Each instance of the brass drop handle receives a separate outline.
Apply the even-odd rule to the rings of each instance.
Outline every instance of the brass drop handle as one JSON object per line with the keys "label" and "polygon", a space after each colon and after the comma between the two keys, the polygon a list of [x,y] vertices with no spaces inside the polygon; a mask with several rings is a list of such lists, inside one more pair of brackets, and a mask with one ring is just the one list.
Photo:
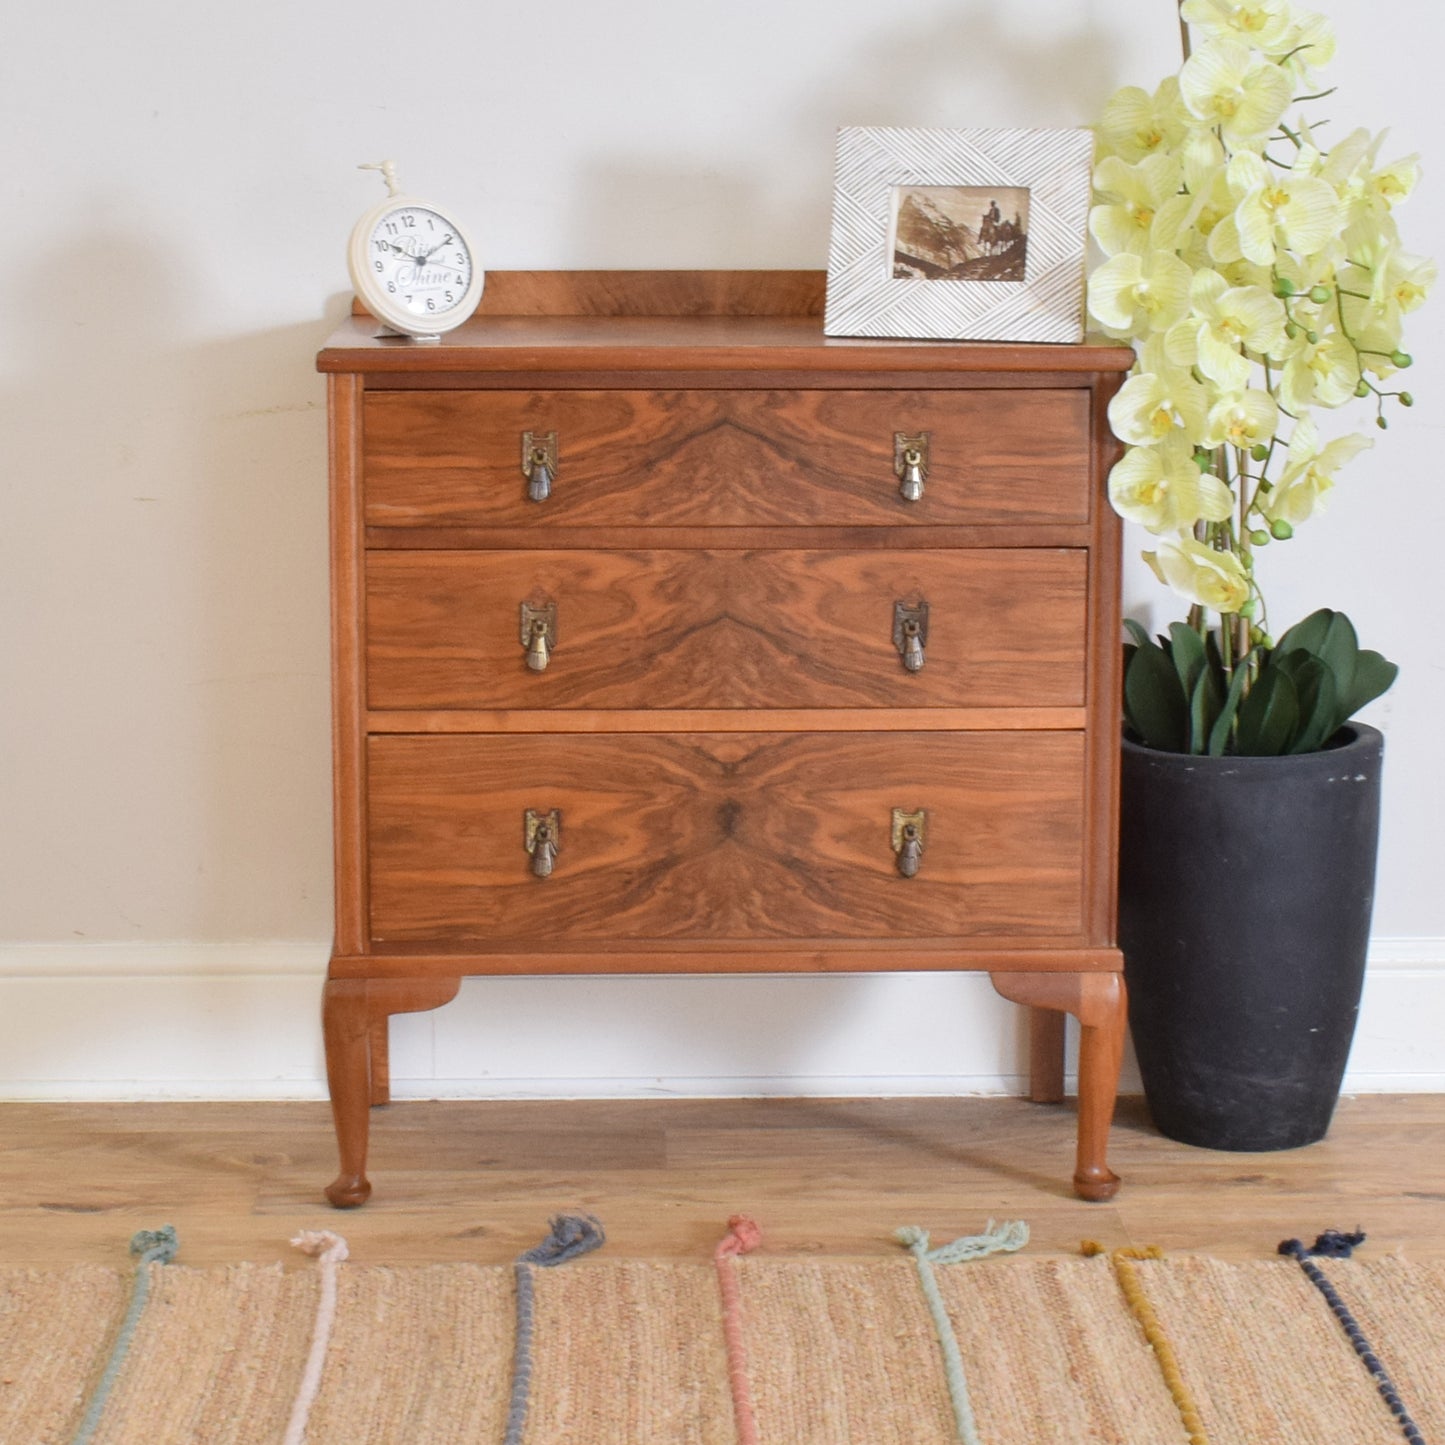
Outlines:
{"label": "brass drop handle", "polygon": [[930,436],[927,432],[911,435],[897,431],[894,436],[894,469],[900,483],[899,492],[907,502],[918,502],[923,495],[927,478]]}
{"label": "brass drop handle", "polygon": [[540,878],[548,877],[553,873],[555,860],[560,848],[561,812],[555,809],[544,812],[529,809],[524,812],[524,843],[531,860],[531,873]]}
{"label": "brass drop handle", "polygon": [[896,808],[891,811],[891,825],[892,845],[898,871],[903,878],[913,878],[919,872],[924,848],[926,817],[926,810],[907,810]]}
{"label": "brass drop handle", "polygon": [[556,432],[538,433],[527,431],[521,437],[522,471],[527,481],[527,496],[530,501],[543,502],[550,496],[557,469],[558,441]]}
{"label": "brass drop handle", "polygon": [[540,672],[546,670],[557,641],[556,602],[537,604],[522,602],[521,607],[520,640],[525,650],[526,665],[531,671]]}
{"label": "brass drop handle", "polygon": [[922,670],[925,664],[925,648],[928,637],[929,607],[926,600],[921,600],[916,603],[895,602],[893,632],[893,642],[900,655],[904,668],[912,674]]}

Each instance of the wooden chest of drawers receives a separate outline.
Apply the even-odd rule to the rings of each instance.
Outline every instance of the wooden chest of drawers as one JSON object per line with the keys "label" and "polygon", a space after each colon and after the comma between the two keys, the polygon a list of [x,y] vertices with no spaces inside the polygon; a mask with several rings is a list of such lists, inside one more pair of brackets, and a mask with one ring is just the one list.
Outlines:
{"label": "wooden chest of drawers", "polygon": [[338,1207],[364,1202],[369,1105],[386,1100],[388,1017],[448,1002],[468,974],[986,969],[1001,994],[1033,1007],[1033,1095],[1062,1096],[1062,1014],[1081,1019],[1078,1193],[1107,1199],[1118,1185],[1104,1158],[1125,1019],[1113,914],[1119,636],[1117,531],[1101,485],[1114,454],[1104,410],[1133,358],[1124,348],[824,340],[821,273],[507,273],[491,276],[482,313],[436,346],[375,339],[370,318],[354,315],[318,358],[330,385],[335,745],[336,942],[325,991],[324,1032],[342,1172],[326,1193]]}

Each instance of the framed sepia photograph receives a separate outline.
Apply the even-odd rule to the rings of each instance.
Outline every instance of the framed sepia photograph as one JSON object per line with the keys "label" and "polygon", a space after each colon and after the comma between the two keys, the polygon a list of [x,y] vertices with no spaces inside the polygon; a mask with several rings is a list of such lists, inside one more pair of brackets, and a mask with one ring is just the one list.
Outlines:
{"label": "framed sepia photograph", "polygon": [[1082,338],[1084,262],[1094,140],[1090,130],[952,130],[854,127],[840,129],[824,325],[825,335],[945,339],[1076,342]]}

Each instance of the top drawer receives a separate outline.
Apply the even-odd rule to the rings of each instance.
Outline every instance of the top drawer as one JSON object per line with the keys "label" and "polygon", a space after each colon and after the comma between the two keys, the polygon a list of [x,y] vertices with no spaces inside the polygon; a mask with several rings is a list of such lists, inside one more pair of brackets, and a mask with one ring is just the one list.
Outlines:
{"label": "top drawer", "polygon": [[[373,391],[365,395],[363,419],[364,518],[369,527],[516,527],[672,525],[863,526],[1079,523],[1089,516],[1089,393],[1083,389],[912,391]],[[522,465],[523,435],[556,436],[556,472],[547,501],[529,501]],[[913,503],[902,498],[895,469],[895,437],[929,434],[924,495]]]}

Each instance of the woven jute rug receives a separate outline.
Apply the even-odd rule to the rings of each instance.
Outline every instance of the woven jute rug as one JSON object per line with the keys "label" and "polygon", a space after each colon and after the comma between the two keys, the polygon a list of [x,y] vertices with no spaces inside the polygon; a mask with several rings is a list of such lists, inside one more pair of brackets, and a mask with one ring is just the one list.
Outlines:
{"label": "woven jute rug", "polygon": [[550,1268],[586,1246],[534,1250],[514,1266],[389,1267],[348,1259],[334,1235],[308,1238],[317,1261],[193,1270],[158,1247],[127,1267],[0,1272],[0,1439],[5,1445],[326,1442],[617,1445],[922,1445],[962,1440],[990,1445],[1173,1445],[1395,1445],[1405,1439],[1445,1442],[1445,1266],[1366,1256],[1226,1264],[1198,1257],[1037,1258],[1023,1252],[929,1250],[920,1235],[894,1259],[771,1258],[746,1221],[736,1221],[714,1257],[687,1263],[609,1259],[605,1250]]}

